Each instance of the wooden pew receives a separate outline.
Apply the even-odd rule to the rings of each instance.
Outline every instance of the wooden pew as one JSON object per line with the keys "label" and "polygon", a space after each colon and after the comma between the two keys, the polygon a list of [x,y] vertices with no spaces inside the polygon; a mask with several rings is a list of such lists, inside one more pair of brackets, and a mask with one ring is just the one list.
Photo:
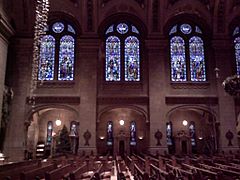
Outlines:
{"label": "wooden pew", "polygon": [[168,179],[169,173],[163,170],[152,164],[150,166],[150,177],[153,179],[161,180],[164,179]]}
{"label": "wooden pew", "polygon": [[[200,179],[203,178],[201,179],[209,177],[211,179],[216,180],[220,177],[218,177],[218,173],[210,171],[206,169],[199,168],[195,166],[190,165],[183,163],[182,164],[183,167],[187,167],[189,169],[193,170],[193,172],[196,171],[194,172],[200,173]],[[204,176],[206,177],[203,177]]]}
{"label": "wooden pew", "polygon": [[23,161],[11,163],[2,165],[0,165],[0,173],[6,171],[7,171],[11,169],[12,170],[20,167],[27,166],[32,164],[36,164],[36,163],[38,164],[42,161],[38,160],[30,160],[26,161]]}
{"label": "wooden pew", "polygon": [[79,177],[80,177],[82,173],[87,171],[87,165],[85,161],[80,167],[71,172],[70,173],[70,177],[69,175],[70,179],[71,180],[75,180]]}
{"label": "wooden pew", "polygon": [[171,164],[166,164],[166,168],[168,172],[171,170],[173,171],[176,177],[186,177],[190,180],[194,179],[193,178],[193,173],[186,170],[184,170],[178,167],[170,165]]}
{"label": "wooden pew", "polygon": [[48,180],[52,180],[59,179],[63,178],[65,174],[66,174],[73,170],[74,168],[73,164],[69,164],[65,165],[57,169],[45,173],[45,179]]}
{"label": "wooden pew", "polygon": [[57,168],[57,165],[55,164],[49,164],[49,165],[42,167],[37,168],[33,170],[22,172],[20,175],[20,179],[22,180],[26,180],[35,179],[36,177],[43,178],[44,178],[45,173],[49,171],[51,171]]}
{"label": "wooden pew", "polygon": [[36,163],[31,163],[28,165],[24,164],[24,166],[15,167],[11,169],[7,170],[9,171],[4,171],[0,173],[0,179],[4,179],[6,177],[13,179],[20,179],[20,173],[24,171],[27,171],[40,167],[41,164],[37,161],[34,162]]}
{"label": "wooden pew", "polygon": [[141,180],[149,180],[149,175],[145,172],[140,169],[135,163],[134,165],[134,179]]}

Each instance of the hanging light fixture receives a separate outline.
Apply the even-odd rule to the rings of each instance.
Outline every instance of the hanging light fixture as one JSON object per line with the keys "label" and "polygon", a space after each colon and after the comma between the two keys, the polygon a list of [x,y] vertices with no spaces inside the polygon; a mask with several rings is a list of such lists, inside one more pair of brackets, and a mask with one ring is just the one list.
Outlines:
{"label": "hanging light fixture", "polygon": [[31,81],[30,88],[30,92],[29,103],[32,104],[32,105],[34,109],[35,102],[35,98],[34,91],[37,87],[38,73],[39,62],[40,54],[40,49],[41,39],[46,32],[45,31],[47,24],[49,8],[50,8],[49,0],[37,0],[36,8],[35,12],[36,12],[35,22],[34,31],[33,53],[32,70]]}

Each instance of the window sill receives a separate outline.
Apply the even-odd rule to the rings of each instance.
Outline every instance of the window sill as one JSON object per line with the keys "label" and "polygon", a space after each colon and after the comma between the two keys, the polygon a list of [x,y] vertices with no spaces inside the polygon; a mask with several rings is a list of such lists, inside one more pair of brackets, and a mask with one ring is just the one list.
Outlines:
{"label": "window sill", "polygon": [[209,88],[210,84],[209,82],[172,82],[170,83],[172,88],[175,89],[205,89]]}
{"label": "window sill", "polygon": [[75,82],[76,81],[42,81],[44,82],[38,81],[37,86],[37,88],[70,88],[74,86]]}

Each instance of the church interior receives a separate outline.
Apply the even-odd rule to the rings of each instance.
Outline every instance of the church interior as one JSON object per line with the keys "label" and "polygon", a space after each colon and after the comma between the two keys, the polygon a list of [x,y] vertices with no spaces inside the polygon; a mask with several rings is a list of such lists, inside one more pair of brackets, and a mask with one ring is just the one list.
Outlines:
{"label": "church interior", "polygon": [[0,5],[0,88],[0,147],[0,179],[47,179],[105,179],[174,180],[187,179],[191,180],[208,179],[235,180],[240,179],[240,7],[240,0],[88,0],[1,0]]}

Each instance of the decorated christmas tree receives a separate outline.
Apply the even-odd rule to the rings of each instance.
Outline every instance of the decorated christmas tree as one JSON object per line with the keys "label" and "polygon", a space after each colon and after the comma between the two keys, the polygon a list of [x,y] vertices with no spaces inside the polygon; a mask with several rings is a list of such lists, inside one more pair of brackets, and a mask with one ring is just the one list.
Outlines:
{"label": "decorated christmas tree", "polygon": [[64,125],[60,133],[60,134],[57,144],[56,148],[56,152],[59,153],[70,152],[71,148],[69,133],[66,126]]}

